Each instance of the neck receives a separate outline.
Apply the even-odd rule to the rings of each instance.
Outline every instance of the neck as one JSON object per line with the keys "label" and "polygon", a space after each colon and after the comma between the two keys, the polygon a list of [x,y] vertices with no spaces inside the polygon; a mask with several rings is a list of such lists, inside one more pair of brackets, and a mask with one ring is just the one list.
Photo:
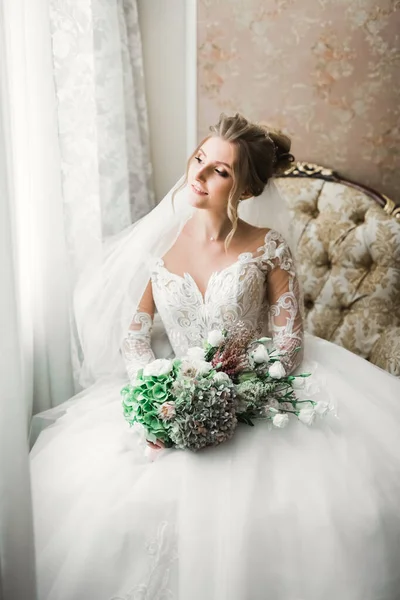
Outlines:
{"label": "neck", "polygon": [[213,213],[208,210],[197,210],[193,217],[193,223],[196,235],[201,241],[215,241],[224,242],[232,228],[232,224],[227,215],[223,214],[224,215]]}

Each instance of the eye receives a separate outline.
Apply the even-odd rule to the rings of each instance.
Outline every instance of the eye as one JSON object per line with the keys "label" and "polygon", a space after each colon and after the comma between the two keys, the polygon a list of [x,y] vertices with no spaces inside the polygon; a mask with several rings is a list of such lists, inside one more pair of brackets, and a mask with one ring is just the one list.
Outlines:
{"label": "eye", "polygon": [[226,178],[230,175],[228,173],[224,171],[220,171],[217,169],[214,170],[221,176],[221,177]]}
{"label": "eye", "polygon": [[196,156],[194,157],[197,162],[200,163],[203,161],[201,160],[200,156]]}

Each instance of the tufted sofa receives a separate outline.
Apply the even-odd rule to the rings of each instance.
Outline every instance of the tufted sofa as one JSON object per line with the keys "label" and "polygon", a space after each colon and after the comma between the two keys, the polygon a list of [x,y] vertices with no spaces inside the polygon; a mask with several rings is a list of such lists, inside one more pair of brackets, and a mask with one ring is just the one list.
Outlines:
{"label": "tufted sofa", "polygon": [[276,180],[278,188],[287,201],[291,215],[296,258],[303,289],[306,329],[313,334],[336,343],[358,354],[391,373],[400,376],[400,209],[389,199],[368,188],[341,178],[335,173],[322,167],[305,163],[297,163]]}

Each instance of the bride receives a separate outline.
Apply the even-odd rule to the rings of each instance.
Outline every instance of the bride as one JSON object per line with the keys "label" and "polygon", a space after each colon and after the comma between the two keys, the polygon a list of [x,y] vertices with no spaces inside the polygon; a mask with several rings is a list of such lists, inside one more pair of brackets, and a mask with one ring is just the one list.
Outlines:
{"label": "bride", "polygon": [[[270,180],[293,160],[288,137],[241,118],[223,116],[190,158],[184,180],[147,216],[107,247],[102,265],[83,283],[77,296],[76,311],[85,358],[82,381],[90,387],[65,404],[55,423],[42,432],[32,451],[32,475],[39,595],[40,600],[371,600],[396,600],[400,598],[400,513],[398,509],[400,461],[400,381],[340,347],[303,333],[299,287],[289,245],[276,228],[267,201],[274,195]],[[202,344],[211,330],[231,327],[239,321],[273,337],[275,345],[286,352],[283,365],[287,374],[298,368],[311,371],[306,396],[332,403],[335,410],[309,428],[295,419],[284,429],[272,428],[260,420],[252,427],[240,424],[231,441],[196,453],[164,448],[158,440],[149,447],[138,429],[129,427],[122,415],[120,390],[140,367],[172,350],[177,357]],[[260,228],[239,217],[252,202],[252,212]],[[168,337],[160,330],[160,317]],[[302,345],[304,356],[294,350]],[[281,209],[275,198],[275,213]]]}

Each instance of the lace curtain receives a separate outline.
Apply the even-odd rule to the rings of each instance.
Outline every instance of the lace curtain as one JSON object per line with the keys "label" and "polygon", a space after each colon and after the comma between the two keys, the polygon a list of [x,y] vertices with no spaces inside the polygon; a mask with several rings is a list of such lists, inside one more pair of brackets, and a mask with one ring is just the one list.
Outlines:
{"label": "lace curtain", "polygon": [[[79,364],[79,349],[74,329],[71,301],[75,283],[85,267],[88,256],[101,250],[103,239],[121,229],[153,207],[140,41],[135,0],[82,0],[78,2],[66,0],[0,0],[0,271],[1,275],[0,326],[0,597],[5,600],[35,600],[35,572],[28,455],[28,433],[31,415],[63,402],[75,393],[74,370]],[[38,433],[33,431],[32,442]]]}
{"label": "lace curtain", "polygon": [[[116,233],[148,212],[155,205],[151,178],[152,174],[148,143],[148,125],[144,86],[142,54],[136,2],[132,0],[50,0],[50,17],[61,158],[62,186],[67,249],[69,258],[71,284],[75,284],[85,267],[87,257],[101,252],[102,239]],[[72,327],[71,340],[74,379],[76,387],[82,357],[76,333]]]}

